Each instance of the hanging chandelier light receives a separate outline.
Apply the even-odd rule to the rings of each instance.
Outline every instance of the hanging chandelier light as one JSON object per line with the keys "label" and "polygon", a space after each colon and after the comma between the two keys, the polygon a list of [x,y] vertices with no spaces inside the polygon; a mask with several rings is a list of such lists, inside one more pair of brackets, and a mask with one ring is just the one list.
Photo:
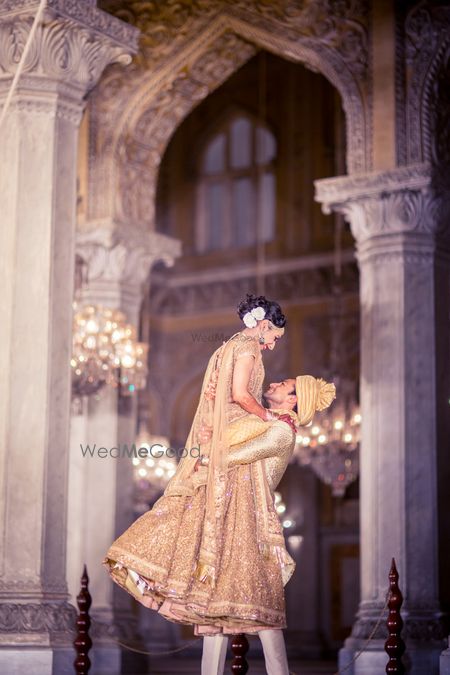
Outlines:
{"label": "hanging chandelier light", "polygon": [[286,506],[282,499],[281,493],[275,490],[274,495],[274,503],[275,509],[279,517],[281,522],[284,529],[290,529],[295,527],[295,521],[290,517],[286,513]]}
{"label": "hanging chandelier light", "polygon": [[309,466],[324,483],[330,485],[334,496],[342,497],[348,485],[356,479],[359,473],[359,451],[361,416],[358,406],[352,401],[348,407],[341,405],[317,415],[313,424],[303,429],[297,434],[294,455],[301,465]]}
{"label": "hanging chandelier light", "polygon": [[357,383],[343,374],[348,363],[348,356],[344,341],[344,328],[345,318],[344,313],[343,290],[341,279],[341,249],[342,221],[336,227],[335,254],[335,281],[333,289],[333,310],[330,317],[331,343],[329,367],[325,377],[336,384],[337,401],[325,411],[316,414],[313,423],[301,430],[297,435],[294,456],[300,464],[309,466],[324,483],[330,485],[334,496],[342,497],[348,485],[355,481],[359,473],[359,456],[361,416],[357,399]]}
{"label": "hanging chandelier light", "polygon": [[149,506],[164,489],[170,479],[175,473],[177,466],[177,460],[169,454],[170,443],[168,437],[151,435],[146,424],[142,424],[135,442],[137,451],[141,448],[146,450],[146,457],[134,457],[132,461],[134,469],[134,482],[135,490],[134,499],[136,512],[144,512],[148,510]]}
{"label": "hanging chandelier light", "polygon": [[71,360],[73,392],[78,397],[95,394],[105,385],[120,387],[121,394],[129,396],[145,386],[148,369],[147,364],[148,344],[136,341],[136,329],[126,321],[126,317],[123,312],[96,305],[91,305],[80,307],[74,302],[73,335],[73,351]]}

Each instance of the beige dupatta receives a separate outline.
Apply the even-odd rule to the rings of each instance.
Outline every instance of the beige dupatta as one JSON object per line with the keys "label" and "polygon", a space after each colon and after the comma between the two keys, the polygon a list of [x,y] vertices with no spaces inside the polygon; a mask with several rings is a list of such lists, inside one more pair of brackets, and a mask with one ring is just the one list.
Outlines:
{"label": "beige dupatta", "polygon": [[201,447],[202,454],[209,456],[209,462],[206,495],[206,515],[214,515],[215,502],[214,493],[214,480],[218,472],[226,470],[227,463],[228,447],[226,435],[227,377],[232,366],[233,358],[233,339],[240,333],[237,333],[214,352],[209,361],[203,381],[200,399],[189,434],[186,444],[187,453],[181,460],[174,475],[167,486],[164,495],[193,495],[196,488],[193,478],[194,468],[198,455],[191,455],[191,449],[197,446],[197,436],[202,423],[208,426],[213,430],[210,440]]}

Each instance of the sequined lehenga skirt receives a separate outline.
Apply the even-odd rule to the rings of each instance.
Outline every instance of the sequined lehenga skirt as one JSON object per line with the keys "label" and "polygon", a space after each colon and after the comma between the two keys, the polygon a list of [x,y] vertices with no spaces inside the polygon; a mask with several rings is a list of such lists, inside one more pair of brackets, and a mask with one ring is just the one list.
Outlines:
{"label": "sequined lehenga skirt", "polygon": [[[286,570],[293,562],[284,548],[277,556],[264,554],[259,548],[256,533],[256,517],[250,467],[241,465],[229,470],[226,485],[224,516],[217,545],[216,574],[214,585],[201,580],[196,573],[204,519],[206,487],[201,485],[192,496],[162,496],[151,509],[131,525],[110,547],[103,562],[113,580],[145,606],[157,611],[168,620],[194,626],[196,635],[223,633],[255,632],[265,628],[286,628],[284,589]],[[278,518],[273,506],[272,517]]]}

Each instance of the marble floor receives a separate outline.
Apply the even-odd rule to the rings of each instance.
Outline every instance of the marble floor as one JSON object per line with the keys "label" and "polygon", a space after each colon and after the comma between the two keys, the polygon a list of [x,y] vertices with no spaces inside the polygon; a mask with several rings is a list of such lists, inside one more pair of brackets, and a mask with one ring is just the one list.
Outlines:
{"label": "marble floor", "polygon": [[[154,660],[147,671],[149,675],[199,675],[200,669],[199,667],[200,663],[198,659],[167,659],[164,661]],[[331,662],[290,661],[290,675],[334,675],[336,672],[336,664]],[[250,665],[247,675],[266,675],[263,659],[254,659]],[[231,657],[227,661],[224,675],[231,675]],[[127,675],[133,675],[128,672]]]}

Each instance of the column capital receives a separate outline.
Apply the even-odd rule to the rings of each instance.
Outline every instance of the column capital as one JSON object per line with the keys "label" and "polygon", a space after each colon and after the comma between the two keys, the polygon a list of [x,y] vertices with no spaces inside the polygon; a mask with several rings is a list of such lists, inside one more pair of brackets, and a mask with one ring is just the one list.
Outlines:
{"label": "column capital", "polygon": [[143,287],[154,264],[161,262],[170,267],[181,253],[181,241],[155,231],[143,232],[123,223],[117,223],[108,219],[86,223],[82,231],[77,233],[76,253],[84,264],[81,294],[84,300],[95,303],[103,303],[113,307],[137,311],[142,300]]}
{"label": "column capital", "polygon": [[83,229],[77,233],[76,252],[86,265],[86,282],[91,283],[97,281],[129,283],[135,285],[140,285],[145,281],[152,266],[156,263],[161,261],[170,268],[181,253],[181,241],[154,231],[144,232],[120,223],[114,223],[109,219],[89,222]]}
{"label": "column capital", "polygon": [[443,233],[446,226],[439,216],[442,197],[433,188],[432,168],[427,164],[417,164],[387,171],[317,180],[315,184],[315,199],[322,204],[322,210],[328,214],[334,211],[342,213],[349,222],[356,241],[360,244],[375,237],[386,235],[397,239],[408,233],[414,233],[419,236]]}
{"label": "column capital", "polygon": [[[45,97],[55,92],[62,93],[79,100],[96,84],[105,67],[113,62],[130,63],[132,54],[137,51],[138,30],[97,8],[94,0],[47,0],[47,5],[31,46],[18,87],[19,100],[31,90],[35,96]],[[0,95],[7,91],[22,54],[39,4],[38,0],[4,0],[0,5]]]}

